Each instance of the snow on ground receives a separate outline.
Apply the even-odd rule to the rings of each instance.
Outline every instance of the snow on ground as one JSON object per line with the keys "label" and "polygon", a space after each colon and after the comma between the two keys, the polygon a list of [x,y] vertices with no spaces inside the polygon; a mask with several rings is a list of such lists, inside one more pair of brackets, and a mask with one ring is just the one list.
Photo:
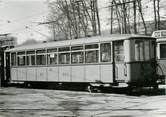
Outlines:
{"label": "snow on ground", "polygon": [[147,95],[135,96],[129,96],[125,94],[102,93],[93,93],[91,94],[87,92],[66,91],[60,90],[50,90],[32,89],[28,89],[16,88],[10,87],[12,88],[0,88],[0,117],[30,117],[28,116],[35,117],[47,117],[66,116],[70,116],[93,117],[105,117],[109,116],[120,117],[118,116],[125,117],[166,117],[166,95],[145,96]]}

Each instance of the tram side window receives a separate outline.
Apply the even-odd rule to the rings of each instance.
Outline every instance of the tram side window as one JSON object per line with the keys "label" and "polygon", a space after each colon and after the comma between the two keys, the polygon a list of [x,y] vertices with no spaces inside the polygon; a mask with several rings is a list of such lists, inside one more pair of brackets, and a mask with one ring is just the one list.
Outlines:
{"label": "tram side window", "polygon": [[35,51],[27,51],[27,65],[32,66],[30,65],[35,65]]}
{"label": "tram side window", "polygon": [[59,64],[70,64],[70,53],[60,53],[59,56]]}
{"label": "tram side window", "polygon": [[166,44],[160,44],[160,57],[161,59],[166,58]]}
{"label": "tram side window", "polygon": [[57,53],[57,48],[50,48],[52,49],[47,49],[47,54],[48,52],[47,57],[47,63],[48,65],[52,65],[57,64],[57,55],[56,51]]}
{"label": "tram side window", "polygon": [[75,46],[71,47],[71,52],[72,50],[71,57],[71,63],[74,64],[84,63],[84,57],[83,46]]}
{"label": "tram side window", "polygon": [[58,57],[59,61],[59,64],[70,64],[70,47],[63,47],[58,49],[59,53],[59,59]]}
{"label": "tram side window", "polygon": [[143,61],[144,59],[144,50],[143,52],[144,48],[143,49],[144,44],[143,41],[137,40],[135,42],[135,60],[138,61]]}
{"label": "tram side window", "polygon": [[25,65],[25,56],[18,56],[17,58],[18,62],[18,66],[22,66]]}
{"label": "tram side window", "polygon": [[22,66],[26,65],[25,60],[25,51],[21,52],[18,52],[17,55],[17,60],[18,66]]}
{"label": "tram side window", "polygon": [[115,61],[120,62],[120,61],[124,61],[124,48],[123,41],[118,41],[114,42],[114,54],[115,52],[114,57],[115,57]]}
{"label": "tram side window", "polygon": [[85,47],[86,51],[85,56],[86,54],[86,63],[97,63],[99,60],[99,55],[98,44],[94,44],[92,45],[86,45]]}
{"label": "tram side window", "polygon": [[29,66],[34,65],[35,65],[35,55],[31,55],[27,56],[27,65],[31,65]]}
{"label": "tram side window", "polygon": [[83,63],[84,61],[84,56],[83,52],[73,52],[71,56],[72,56],[72,63],[74,64]]}
{"label": "tram side window", "polygon": [[36,64],[39,65],[46,65],[46,55],[36,55]]}
{"label": "tram side window", "polygon": [[101,62],[110,62],[111,60],[111,43],[104,43],[100,45],[100,50],[101,58]]}
{"label": "tram side window", "polygon": [[36,58],[36,64],[39,65],[46,65],[46,57],[45,50],[39,50],[35,53],[37,53]]}
{"label": "tram side window", "polygon": [[11,64],[12,66],[16,66],[16,53],[12,53],[11,56]]}
{"label": "tram side window", "polygon": [[48,65],[52,65],[57,64],[57,54],[55,53],[49,53],[47,58],[48,64]]}

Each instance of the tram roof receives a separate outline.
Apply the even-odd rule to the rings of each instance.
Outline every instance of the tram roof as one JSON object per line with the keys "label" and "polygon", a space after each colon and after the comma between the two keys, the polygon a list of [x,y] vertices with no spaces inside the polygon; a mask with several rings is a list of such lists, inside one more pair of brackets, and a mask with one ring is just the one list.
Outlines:
{"label": "tram roof", "polygon": [[41,43],[30,45],[17,46],[17,47],[7,50],[5,51],[8,52],[20,51],[27,50],[33,50],[38,49],[49,48],[53,48],[67,46],[73,45],[90,44],[100,42],[114,41],[121,40],[126,40],[137,39],[135,38],[140,39],[155,39],[155,38],[147,36],[142,35],[126,34],[114,34],[112,35],[108,35],[96,36],[83,38],[70,40],[57,41],[51,42]]}

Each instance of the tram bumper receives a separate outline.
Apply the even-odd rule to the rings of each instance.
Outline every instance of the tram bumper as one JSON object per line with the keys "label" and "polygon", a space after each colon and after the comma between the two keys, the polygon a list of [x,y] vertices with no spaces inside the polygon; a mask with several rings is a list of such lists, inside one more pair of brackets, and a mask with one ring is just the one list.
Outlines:
{"label": "tram bumper", "polygon": [[165,75],[157,75],[157,84],[165,84]]}

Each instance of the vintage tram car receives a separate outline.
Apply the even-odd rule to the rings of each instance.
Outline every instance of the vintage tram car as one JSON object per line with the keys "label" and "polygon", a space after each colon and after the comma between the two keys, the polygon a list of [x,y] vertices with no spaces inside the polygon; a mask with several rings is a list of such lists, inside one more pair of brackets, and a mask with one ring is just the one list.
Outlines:
{"label": "vintage tram car", "polygon": [[26,45],[7,50],[6,49],[5,55],[6,61],[5,65],[7,73],[6,78],[13,82],[23,82],[27,84],[49,83],[66,83],[71,84],[75,83],[80,84],[85,84],[103,86],[119,86],[123,84],[130,87],[146,87],[144,86],[153,87],[157,87],[158,85],[157,81],[156,60],[156,39],[152,37],[138,35],[126,34],[121,35],[115,35],[99,36],[70,40],[43,43],[31,45]]}

